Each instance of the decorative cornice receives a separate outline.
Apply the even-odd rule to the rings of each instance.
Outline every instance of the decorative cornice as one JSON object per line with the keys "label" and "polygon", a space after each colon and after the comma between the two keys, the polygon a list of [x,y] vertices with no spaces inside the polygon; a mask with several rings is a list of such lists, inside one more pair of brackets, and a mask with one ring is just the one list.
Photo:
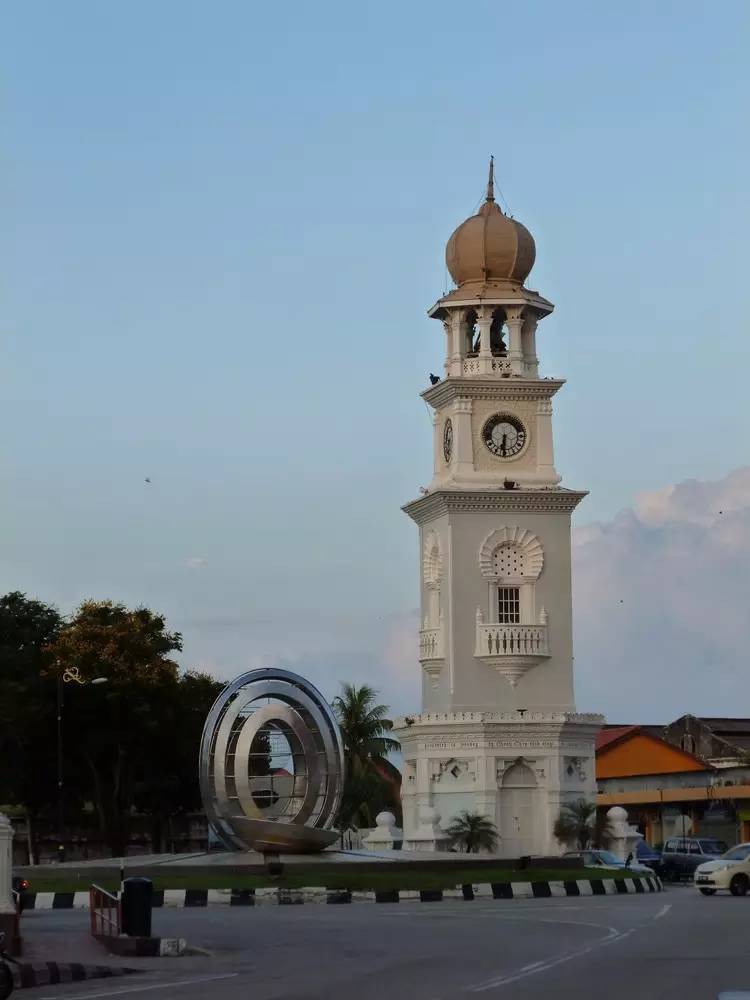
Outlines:
{"label": "decorative cornice", "polygon": [[428,311],[428,317],[441,319],[447,311],[457,308],[476,307],[484,305],[516,305],[534,308],[543,316],[553,312],[554,305],[537,291],[528,289],[509,282],[468,282],[450,291],[435,303]]}
{"label": "decorative cornice", "polygon": [[495,490],[484,489],[476,490],[440,489],[407,503],[401,508],[418,524],[427,523],[442,515],[453,512],[537,512],[570,514],[589,493],[582,491],[573,491],[558,487],[546,489],[517,489],[507,490],[500,487]]}
{"label": "decorative cornice", "polygon": [[421,393],[422,399],[438,410],[458,398],[506,400],[549,400],[566,382],[562,379],[528,379],[514,376],[510,377],[494,376],[470,378],[453,376],[448,376],[435,385],[430,387]]}
{"label": "decorative cornice", "polygon": [[417,715],[397,718],[394,723],[394,728],[401,729],[436,726],[442,727],[446,724],[464,724],[469,723],[486,725],[493,724],[537,725],[541,723],[560,725],[572,724],[601,726],[604,722],[604,715],[597,713],[581,713],[573,711],[545,712],[538,711],[508,712],[478,711],[457,711],[453,712],[426,712]]}

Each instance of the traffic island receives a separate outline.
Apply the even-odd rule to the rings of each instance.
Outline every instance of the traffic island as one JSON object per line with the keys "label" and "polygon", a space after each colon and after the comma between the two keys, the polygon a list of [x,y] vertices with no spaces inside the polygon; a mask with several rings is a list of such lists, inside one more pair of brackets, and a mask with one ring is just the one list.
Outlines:
{"label": "traffic island", "polygon": [[[467,901],[478,899],[539,899],[573,896],[579,897],[607,895],[645,894],[664,891],[661,880],[657,876],[641,877],[632,876],[625,878],[594,878],[546,879],[515,881],[508,880],[460,884],[445,888],[431,887],[422,889],[387,887],[368,889],[350,889],[342,887],[310,886],[298,888],[281,886],[244,889],[178,889],[154,891],[152,903],[154,908],[201,908],[217,906],[250,907],[269,905],[376,903],[409,901],[430,902],[460,899]],[[89,893],[43,893],[32,899],[30,909],[82,909],[89,907]],[[100,937],[108,942],[120,940],[118,936],[105,934]],[[175,939],[140,938],[151,941],[171,941]],[[116,954],[132,954],[119,950]]]}

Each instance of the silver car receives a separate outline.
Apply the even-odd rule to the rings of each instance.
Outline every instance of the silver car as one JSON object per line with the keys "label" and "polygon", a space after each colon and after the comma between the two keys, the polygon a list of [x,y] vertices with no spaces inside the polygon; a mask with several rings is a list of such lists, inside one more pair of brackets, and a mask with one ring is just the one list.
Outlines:
{"label": "silver car", "polygon": [[632,859],[629,863],[623,861],[610,851],[597,849],[586,849],[588,850],[570,851],[566,852],[562,857],[580,860],[582,867],[617,869],[621,869],[624,874],[631,874],[639,876],[654,876],[654,870]]}

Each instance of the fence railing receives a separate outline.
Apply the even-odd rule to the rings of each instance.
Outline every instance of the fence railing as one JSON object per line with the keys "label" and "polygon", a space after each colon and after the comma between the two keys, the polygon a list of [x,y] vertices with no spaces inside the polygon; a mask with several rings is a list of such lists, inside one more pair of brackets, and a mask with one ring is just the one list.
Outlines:
{"label": "fence railing", "polygon": [[96,937],[107,936],[119,936],[121,931],[121,906],[118,896],[96,885],[92,884],[90,888],[90,910],[91,934]]}

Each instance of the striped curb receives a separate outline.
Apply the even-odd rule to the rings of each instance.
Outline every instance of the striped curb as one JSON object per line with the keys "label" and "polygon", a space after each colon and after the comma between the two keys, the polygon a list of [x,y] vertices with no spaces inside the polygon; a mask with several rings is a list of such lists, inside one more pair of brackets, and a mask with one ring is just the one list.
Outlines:
{"label": "striped curb", "polygon": [[[196,908],[219,905],[224,906],[290,905],[307,903],[336,904],[358,902],[404,902],[409,901],[434,902],[450,899],[472,900],[485,898],[506,899],[538,899],[571,896],[634,894],[661,892],[663,887],[660,879],[656,876],[615,879],[590,879],[563,881],[509,882],[460,885],[452,889],[362,891],[319,887],[306,887],[298,889],[275,887],[252,889],[188,890],[155,890],[153,894],[153,908]],[[74,909],[89,909],[89,892],[70,893],[26,893],[24,910]]]}
{"label": "striped curb", "polygon": [[18,965],[11,966],[14,980],[14,987],[18,989],[39,987],[57,984],[103,978],[110,978],[136,974],[142,970],[126,968],[95,965],[86,965],[78,963],[66,963],[49,962],[38,964],[22,963]]}
{"label": "striped curb", "polygon": [[183,955],[187,950],[187,941],[182,938],[164,938],[131,936],[123,935],[116,936],[104,934],[98,934],[93,937],[112,954],[122,957],[177,957]]}

